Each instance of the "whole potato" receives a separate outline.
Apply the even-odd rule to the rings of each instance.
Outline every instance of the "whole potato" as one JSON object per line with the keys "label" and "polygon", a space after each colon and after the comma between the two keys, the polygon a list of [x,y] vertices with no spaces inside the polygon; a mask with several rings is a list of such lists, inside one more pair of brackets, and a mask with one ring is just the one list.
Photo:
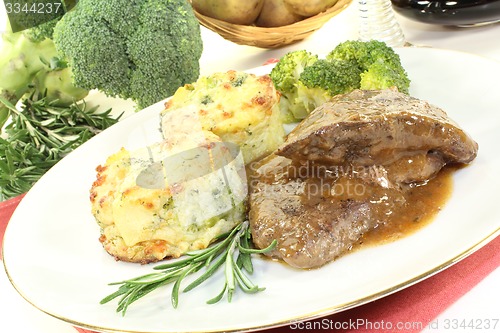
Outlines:
{"label": "whole potato", "polygon": [[292,24],[305,18],[303,16],[299,15],[292,11],[291,7],[285,4],[284,0],[264,0],[264,4],[262,8],[261,12],[255,23],[257,26],[266,27],[275,27],[287,25]]}
{"label": "whole potato", "polygon": [[284,0],[285,3],[290,6],[295,13],[299,15],[305,16],[307,17],[312,16],[324,11],[329,8],[333,6],[338,0],[312,0],[308,1],[298,0]]}
{"label": "whole potato", "polygon": [[234,24],[248,25],[254,23],[260,13],[264,3],[264,0],[248,0],[244,1],[232,0],[192,0],[192,5],[195,10],[201,14],[210,17]]}

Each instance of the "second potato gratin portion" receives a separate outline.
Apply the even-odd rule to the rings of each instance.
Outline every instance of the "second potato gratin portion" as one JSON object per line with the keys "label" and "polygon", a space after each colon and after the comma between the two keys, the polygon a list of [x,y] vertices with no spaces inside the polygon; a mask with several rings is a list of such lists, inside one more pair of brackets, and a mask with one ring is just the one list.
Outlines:
{"label": "second potato gratin portion", "polygon": [[92,184],[91,195],[92,212],[101,230],[100,241],[106,251],[118,260],[131,262],[146,263],[158,261],[168,257],[176,258],[189,251],[204,249],[220,235],[228,232],[245,218],[245,200],[247,192],[245,180],[240,179],[238,172],[243,166],[234,154],[228,153],[225,145],[211,132],[199,132],[194,134],[188,133],[174,135],[162,142],[132,151],[123,148],[118,152],[110,156],[105,163],[97,168],[97,180]]}
{"label": "second potato gratin portion", "polygon": [[274,151],[284,142],[285,133],[280,117],[279,103],[280,95],[276,90],[272,81],[268,75],[260,76],[231,70],[226,72],[218,73],[203,77],[194,83],[186,85],[178,89],[171,99],[166,104],[163,112],[162,131],[165,138],[170,134],[168,128],[165,124],[165,116],[175,110],[190,105],[197,108],[200,122],[203,130],[210,131],[217,135],[224,141],[238,144],[242,151],[245,163],[247,164]]}

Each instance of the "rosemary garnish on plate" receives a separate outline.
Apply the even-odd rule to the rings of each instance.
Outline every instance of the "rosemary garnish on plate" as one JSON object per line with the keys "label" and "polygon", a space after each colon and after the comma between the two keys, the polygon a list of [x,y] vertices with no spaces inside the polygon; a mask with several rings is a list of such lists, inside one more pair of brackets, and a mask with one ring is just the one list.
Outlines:
{"label": "rosemary garnish on plate", "polygon": [[205,271],[182,290],[188,292],[201,284],[213,275],[224,264],[225,282],[220,293],[206,302],[210,304],[217,303],[227,294],[227,300],[231,302],[234,291],[238,288],[247,293],[256,293],[264,290],[253,283],[247,274],[253,274],[252,254],[265,253],[273,249],[277,245],[275,240],[266,248],[259,250],[251,247],[251,234],[248,221],[244,221],[233,229],[230,233],[219,237],[219,241],[206,249],[188,253],[181,259],[168,263],[156,266],[152,269],[159,271],[123,281],[109,284],[120,286],[117,291],[102,299],[100,303],[104,304],[116,298],[121,296],[118,302],[117,312],[125,314],[129,305],[153,291],[165,285],[173,283],[171,301],[173,307],[177,308],[179,300],[180,285],[185,277],[197,272],[205,266]]}

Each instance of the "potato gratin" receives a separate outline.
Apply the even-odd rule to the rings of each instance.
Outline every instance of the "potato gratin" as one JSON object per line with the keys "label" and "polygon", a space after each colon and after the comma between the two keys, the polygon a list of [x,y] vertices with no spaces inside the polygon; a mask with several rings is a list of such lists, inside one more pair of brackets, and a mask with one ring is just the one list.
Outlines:
{"label": "potato gratin", "polygon": [[219,236],[227,232],[246,218],[246,187],[245,164],[276,149],[284,140],[284,130],[279,118],[279,97],[269,77],[231,71],[200,78],[197,82],[180,88],[166,104],[166,108],[160,117],[164,141],[131,152],[123,148],[108,158],[105,164],[97,167],[97,177],[90,191],[92,213],[101,229],[100,240],[105,250],[119,260],[143,263],[155,262],[168,257],[178,257],[190,251],[206,248]]}
{"label": "potato gratin", "polygon": [[165,124],[171,120],[164,117],[174,110],[193,104],[197,109],[203,130],[211,131],[220,137],[223,141],[235,143],[240,145],[246,164],[272,152],[284,142],[285,135],[282,122],[280,121],[279,100],[279,94],[276,90],[273,83],[268,75],[260,76],[234,71],[230,71],[223,73],[218,73],[205,77],[200,78],[197,82],[190,84],[178,89],[171,99],[165,104],[166,108],[163,113],[162,130],[164,137],[168,137],[172,133]]}

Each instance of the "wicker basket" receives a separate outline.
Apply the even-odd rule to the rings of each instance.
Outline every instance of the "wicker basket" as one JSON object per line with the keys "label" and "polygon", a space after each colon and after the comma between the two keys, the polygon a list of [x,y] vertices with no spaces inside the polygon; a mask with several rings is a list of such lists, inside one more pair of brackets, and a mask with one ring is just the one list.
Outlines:
{"label": "wicker basket", "polygon": [[205,27],[217,33],[226,39],[238,44],[254,46],[264,48],[276,48],[291,44],[300,41],[304,39],[320,28],[331,18],[345,9],[352,0],[338,0],[337,3],[325,11],[316,15],[286,26],[265,28],[251,25],[238,25],[211,18],[194,11],[200,23]]}

